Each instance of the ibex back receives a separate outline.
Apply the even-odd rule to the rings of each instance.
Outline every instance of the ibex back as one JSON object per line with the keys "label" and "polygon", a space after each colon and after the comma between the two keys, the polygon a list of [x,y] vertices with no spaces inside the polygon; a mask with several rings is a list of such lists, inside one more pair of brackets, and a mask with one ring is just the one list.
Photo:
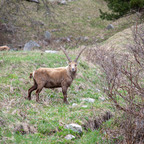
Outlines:
{"label": "ibex back", "polygon": [[30,78],[33,78],[34,84],[28,91],[28,99],[31,100],[31,95],[32,91],[36,90],[36,101],[39,102],[39,94],[44,87],[47,88],[57,88],[61,87],[62,89],[63,94],[64,98],[64,103],[68,103],[67,98],[67,92],[68,86],[69,88],[71,84],[76,75],[77,69],[77,61],[79,57],[85,48],[82,49],[79,54],[74,61],[71,60],[64,48],[61,47],[62,50],[66,56],[69,62],[69,65],[65,67],[53,68],[40,68],[35,71],[34,72],[30,74]]}
{"label": "ibex back", "polygon": [[0,51],[5,51],[6,50],[7,51],[11,49],[7,46],[0,46]]}

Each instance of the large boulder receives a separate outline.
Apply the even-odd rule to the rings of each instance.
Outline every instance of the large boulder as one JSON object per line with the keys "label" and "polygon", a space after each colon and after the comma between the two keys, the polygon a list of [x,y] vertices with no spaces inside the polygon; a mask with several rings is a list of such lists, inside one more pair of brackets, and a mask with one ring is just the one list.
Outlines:
{"label": "large boulder", "polygon": [[29,51],[34,47],[40,47],[40,45],[34,41],[31,40],[25,44],[24,47],[24,51]]}

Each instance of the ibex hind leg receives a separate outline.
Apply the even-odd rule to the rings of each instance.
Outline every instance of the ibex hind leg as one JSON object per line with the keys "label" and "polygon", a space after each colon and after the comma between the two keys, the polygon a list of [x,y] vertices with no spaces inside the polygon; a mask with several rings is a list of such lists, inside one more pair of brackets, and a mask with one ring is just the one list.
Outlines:
{"label": "ibex hind leg", "polygon": [[37,89],[37,85],[35,81],[34,84],[28,91],[28,98],[27,96],[28,100],[31,100],[31,93],[35,90]]}
{"label": "ibex hind leg", "polygon": [[38,85],[36,92],[36,101],[39,102],[39,94],[42,90],[44,86],[45,85]]}

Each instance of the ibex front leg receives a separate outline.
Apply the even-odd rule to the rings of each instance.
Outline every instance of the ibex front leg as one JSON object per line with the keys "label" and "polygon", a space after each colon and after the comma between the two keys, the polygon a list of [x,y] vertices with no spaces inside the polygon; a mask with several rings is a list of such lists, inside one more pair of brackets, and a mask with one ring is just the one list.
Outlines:
{"label": "ibex front leg", "polygon": [[69,104],[69,102],[67,100],[67,91],[68,87],[64,86],[62,86],[62,90],[64,98],[64,103]]}

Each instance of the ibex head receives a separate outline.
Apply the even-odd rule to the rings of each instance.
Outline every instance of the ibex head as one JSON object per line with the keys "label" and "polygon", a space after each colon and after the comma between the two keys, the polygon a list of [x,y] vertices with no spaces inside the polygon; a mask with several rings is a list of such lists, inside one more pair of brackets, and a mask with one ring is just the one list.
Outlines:
{"label": "ibex head", "polygon": [[66,51],[62,46],[61,48],[62,50],[66,56],[69,62],[68,65],[68,69],[69,67],[70,72],[75,73],[76,73],[77,69],[77,61],[81,54],[85,49],[86,47],[83,48],[78,55],[74,61],[72,61],[70,57],[68,55]]}

